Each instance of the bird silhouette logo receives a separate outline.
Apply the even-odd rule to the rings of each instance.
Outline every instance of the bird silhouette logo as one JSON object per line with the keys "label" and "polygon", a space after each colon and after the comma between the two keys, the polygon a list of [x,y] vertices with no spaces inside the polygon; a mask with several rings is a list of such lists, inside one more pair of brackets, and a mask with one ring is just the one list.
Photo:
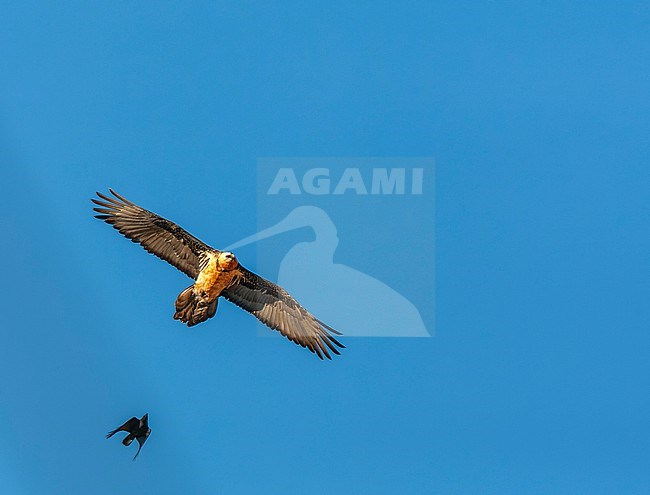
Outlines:
{"label": "bird silhouette logo", "polygon": [[430,336],[415,305],[383,281],[344,264],[334,262],[334,257],[339,241],[336,225],[323,209],[313,206],[298,206],[279,222],[231,245],[227,249],[237,249],[292,230],[308,227],[314,232],[314,241],[299,242],[292,246],[280,262],[278,282],[296,295],[317,314],[324,315],[333,326],[346,329],[346,336],[403,337],[426,337]]}

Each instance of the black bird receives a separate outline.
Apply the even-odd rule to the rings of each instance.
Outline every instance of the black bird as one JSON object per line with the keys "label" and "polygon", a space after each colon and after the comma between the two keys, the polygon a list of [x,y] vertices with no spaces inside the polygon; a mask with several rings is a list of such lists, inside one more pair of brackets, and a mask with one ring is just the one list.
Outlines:
{"label": "black bird", "polygon": [[140,419],[133,417],[117,428],[109,432],[106,436],[106,438],[111,438],[116,432],[123,431],[128,432],[128,435],[122,441],[123,445],[129,446],[135,438],[139,442],[139,447],[133,459],[134,461],[136,459],[142,447],[148,438],[152,430],[148,426],[148,414],[144,414],[144,416]]}

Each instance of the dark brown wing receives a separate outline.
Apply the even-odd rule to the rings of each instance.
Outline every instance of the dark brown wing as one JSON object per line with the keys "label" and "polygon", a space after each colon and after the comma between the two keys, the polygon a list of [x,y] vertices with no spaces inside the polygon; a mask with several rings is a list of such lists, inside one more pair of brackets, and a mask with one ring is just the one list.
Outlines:
{"label": "dark brown wing", "polygon": [[93,210],[100,214],[95,216],[111,225],[126,237],[143,246],[147,251],[168,262],[195,280],[201,268],[203,254],[210,248],[202,242],[174,223],[136,205],[109,189],[113,197],[97,193],[101,200],[91,199],[98,207]]}
{"label": "dark brown wing", "polygon": [[278,331],[290,340],[316,354],[323,360],[323,356],[331,359],[329,351],[339,355],[338,348],[345,347],[330,334],[342,335],[317,319],[303,307],[289,294],[281,287],[251,272],[241,265],[238,269],[240,273],[235,284],[223,291],[221,295],[231,302],[251,313],[267,326]]}
{"label": "dark brown wing", "polygon": [[140,419],[133,417],[131,419],[127,420],[124,424],[117,428],[109,432],[106,436],[106,438],[110,438],[116,433],[120,431],[124,431],[130,433],[132,433],[139,429],[140,425]]}

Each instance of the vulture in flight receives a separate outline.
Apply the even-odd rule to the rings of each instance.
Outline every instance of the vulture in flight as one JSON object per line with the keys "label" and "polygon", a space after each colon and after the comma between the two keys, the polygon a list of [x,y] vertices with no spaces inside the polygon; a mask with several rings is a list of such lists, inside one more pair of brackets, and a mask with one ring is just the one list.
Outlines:
{"label": "vulture in flight", "polygon": [[138,441],[139,445],[138,449],[133,459],[134,461],[138,456],[142,447],[148,438],[152,430],[148,426],[148,414],[144,414],[144,416],[140,419],[133,417],[125,422],[123,425],[109,432],[106,436],[108,439],[118,432],[123,431],[129,433],[122,441],[123,445],[128,446],[132,443],[134,439]]}
{"label": "vulture in flight", "polygon": [[220,295],[250,313],[267,326],[279,332],[293,342],[308,349],[319,357],[331,359],[331,353],[340,355],[338,348],[345,348],[334,336],[341,334],[315,317],[301,305],[283,288],[259,276],[242,266],[233,253],[217,250],[207,245],[174,223],[131,202],[110,189],[111,196],[97,192],[98,198],[94,198],[96,217],[111,225],[124,236],[141,245],[147,251],[166,261],[193,279],[194,283],[180,293],[176,300],[174,318],[191,327],[207,320],[215,315]]}

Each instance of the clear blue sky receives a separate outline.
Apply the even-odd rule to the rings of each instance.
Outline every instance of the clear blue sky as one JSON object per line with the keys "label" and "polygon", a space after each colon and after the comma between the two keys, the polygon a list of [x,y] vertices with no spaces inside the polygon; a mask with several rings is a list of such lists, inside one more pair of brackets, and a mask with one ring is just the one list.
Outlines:
{"label": "clear blue sky", "polygon": [[[0,136],[2,257],[0,375],[0,492],[14,494],[256,494],[263,493],[420,494],[637,494],[649,491],[650,345],[649,277],[650,228],[650,14],[644,2],[538,2],[393,2],[329,2],[325,5],[257,2],[65,2],[4,2],[0,19]],[[225,303],[214,320],[189,331],[170,319],[171,303],[188,280],[91,217],[89,197],[110,186],[175,221],[219,248],[256,231],[256,158],[276,156],[432,156],[436,160],[435,337],[426,339],[347,338],[344,357],[326,364],[279,338],[259,338],[247,315]],[[135,464],[132,450],[102,436],[125,419],[149,411],[153,433]],[[246,264],[256,269],[255,252]]]}

